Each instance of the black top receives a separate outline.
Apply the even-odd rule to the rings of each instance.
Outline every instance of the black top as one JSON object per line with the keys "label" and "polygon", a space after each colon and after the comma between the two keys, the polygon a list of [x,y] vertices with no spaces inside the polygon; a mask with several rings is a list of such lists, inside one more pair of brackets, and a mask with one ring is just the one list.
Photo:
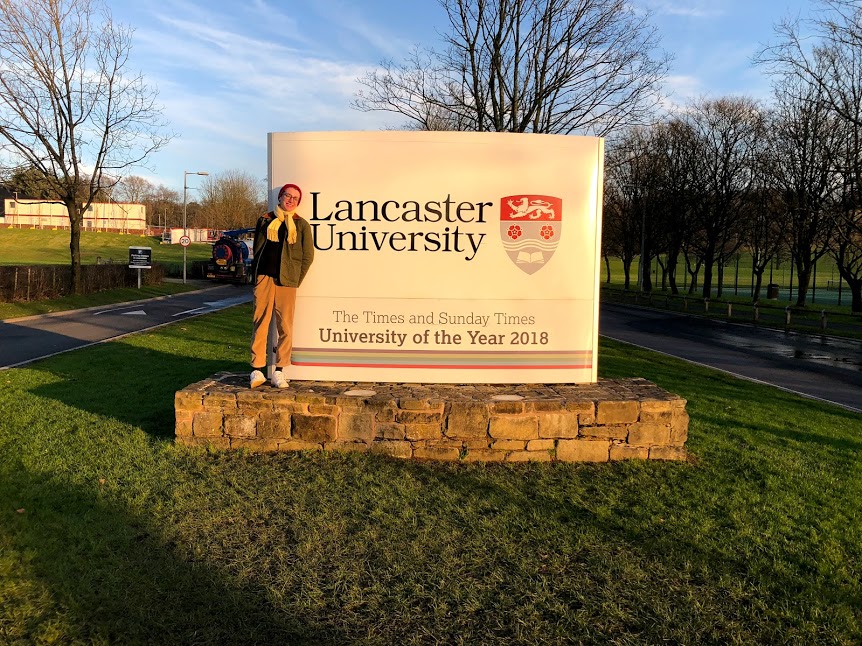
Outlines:
{"label": "black top", "polygon": [[[267,239],[261,253],[261,257],[258,263],[257,275],[264,275],[272,277],[278,281],[280,274],[281,255],[285,238],[287,234],[287,230],[284,223],[281,223],[278,230],[279,243],[275,243]],[[266,235],[265,230],[262,234]]]}

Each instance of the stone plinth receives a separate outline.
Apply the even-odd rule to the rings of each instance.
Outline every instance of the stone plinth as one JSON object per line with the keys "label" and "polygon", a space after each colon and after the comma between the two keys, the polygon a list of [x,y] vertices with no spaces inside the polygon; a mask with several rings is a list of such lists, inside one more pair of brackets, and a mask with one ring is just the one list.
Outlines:
{"label": "stone plinth", "polygon": [[688,423],[685,400],[644,379],[604,380],[588,385],[438,385],[300,381],[280,390],[267,385],[250,391],[245,374],[221,373],[175,393],[176,438],[180,444],[258,451],[330,450],[373,451],[400,458],[476,461],[571,461],[602,462],[629,459],[685,460]]}

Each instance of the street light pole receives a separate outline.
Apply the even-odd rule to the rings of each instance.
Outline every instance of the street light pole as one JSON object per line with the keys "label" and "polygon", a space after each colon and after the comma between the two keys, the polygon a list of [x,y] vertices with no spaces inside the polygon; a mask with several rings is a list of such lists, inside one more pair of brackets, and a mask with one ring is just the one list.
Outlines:
{"label": "street light pole", "polygon": [[[183,203],[183,225],[184,235],[188,237],[187,220],[187,175],[198,175],[205,176],[210,173],[204,171],[194,172],[184,171]],[[186,284],[187,270],[187,247],[183,245],[183,284]]]}

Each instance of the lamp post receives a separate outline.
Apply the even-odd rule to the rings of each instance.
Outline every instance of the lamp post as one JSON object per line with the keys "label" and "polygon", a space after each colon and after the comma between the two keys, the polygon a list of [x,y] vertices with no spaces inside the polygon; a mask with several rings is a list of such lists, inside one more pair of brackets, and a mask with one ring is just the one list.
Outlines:
{"label": "lamp post", "polygon": [[[187,221],[187,175],[195,175],[206,176],[210,173],[204,171],[194,172],[184,171],[184,181],[183,204],[183,225],[184,235],[188,236]],[[183,284],[186,284],[187,248],[185,245],[183,248]]]}

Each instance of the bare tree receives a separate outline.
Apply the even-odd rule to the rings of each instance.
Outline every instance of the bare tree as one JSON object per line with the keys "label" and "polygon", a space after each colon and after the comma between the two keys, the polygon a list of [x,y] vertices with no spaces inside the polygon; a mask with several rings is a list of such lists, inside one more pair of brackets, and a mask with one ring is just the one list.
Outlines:
{"label": "bare tree", "polygon": [[[754,178],[754,161],[757,141],[763,134],[762,114],[756,102],[746,97],[725,97],[721,99],[696,101],[686,118],[696,136],[700,167],[697,172],[704,182],[693,210],[702,236],[690,240],[690,250],[701,258],[704,272],[702,294],[705,299],[711,297],[714,274],[742,245],[742,223],[746,197]],[[721,274],[719,270],[717,295],[721,296]]]}
{"label": "bare tree", "polygon": [[67,207],[70,220],[71,290],[80,292],[80,237],[83,215],[100,189],[112,187],[127,167],[138,165],[167,142],[159,108],[155,104],[156,92],[145,84],[142,76],[128,69],[132,37],[130,28],[114,23],[108,10],[97,0],[4,0],[0,5],[0,164],[7,168],[31,166],[42,172],[52,186],[53,198]]}
{"label": "bare tree", "polygon": [[145,203],[149,195],[156,187],[148,180],[135,174],[121,178],[114,188],[113,198],[117,201],[140,204]]}
{"label": "bare tree", "polygon": [[218,174],[207,177],[200,189],[201,206],[198,225],[213,229],[229,229],[253,226],[258,216],[265,210],[264,198],[264,186],[260,180],[247,172],[239,170],[229,170]]}
{"label": "bare tree", "polygon": [[353,106],[363,111],[382,110],[402,115],[419,128],[568,134],[578,132],[604,135],[620,124],[644,123],[661,100],[661,84],[669,69],[670,57],[658,49],[659,39],[647,12],[637,12],[624,0],[439,0],[449,20],[445,51],[415,50],[403,64],[385,63],[382,68],[358,80],[364,88],[357,95]]}

